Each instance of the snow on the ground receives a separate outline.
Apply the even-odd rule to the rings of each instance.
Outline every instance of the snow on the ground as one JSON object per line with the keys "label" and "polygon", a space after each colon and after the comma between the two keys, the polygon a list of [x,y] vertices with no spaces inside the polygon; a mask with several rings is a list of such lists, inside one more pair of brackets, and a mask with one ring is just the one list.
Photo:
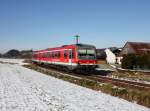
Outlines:
{"label": "snow on the ground", "polygon": [[150,111],[150,109],[146,108],[146,107],[135,104],[136,103],[131,103],[125,100],[114,97],[111,96],[100,92],[95,91],[66,82],[62,80],[57,79],[29,69],[23,67],[19,65],[5,64],[0,64],[0,111]]}
{"label": "snow on the ground", "polygon": [[26,63],[23,63],[24,59],[14,59],[4,58],[0,58],[0,62],[13,64],[18,64],[22,65]]}

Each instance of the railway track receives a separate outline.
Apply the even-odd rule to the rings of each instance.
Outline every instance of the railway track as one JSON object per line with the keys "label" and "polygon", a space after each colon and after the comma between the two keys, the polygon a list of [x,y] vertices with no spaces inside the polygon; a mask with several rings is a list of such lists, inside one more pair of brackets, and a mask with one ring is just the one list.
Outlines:
{"label": "railway track", "polygon": [[118,86],[128,88],[143,90],[150,90],[150,84],[146,84],[144,83],[131,81],[118,79],[107,77],[102,76],[98,75],[90,77],[91,79],[102,82],[107,83],[108,83]]}
{"label": "railway track", "polygon": [[50,67],[48,66],[43,66],[45,67],[37,65],[35,66],[38,68],[42,68],[42,70],[47,69],[47,70],[51,70],[52,72],[57,74],[66,75],[73,76],[77,78],[82,78],[90,80],[93,80],[98,82],[107,83],[113,84],[113,85],[121,87],[134,89],[145,90],[147,91],[148,89],[150,92],[150,84],[146,84],[144,83],[131,81],[118,79],[114,78],[112,78],[105,76],[99,75],[97,71],[96,74],[94,72],[90,73],[89,72],[85,73],[87,72],[83,73],[80,73],[66,72],[62,70],[58,70]]}
{"label": "railway track", "polygon": [[126,69],[122,70],[117,68],[115,69],[119,72],[125,73],[123,72],[129,72],[130,73],[135,72],[133,73],[137,72],[141,74],[150,76],[150,71],[145,72],[147,71],[143,72],[145,71],[140,71],[136,70],[138,71],[134,70],[128,70]]}

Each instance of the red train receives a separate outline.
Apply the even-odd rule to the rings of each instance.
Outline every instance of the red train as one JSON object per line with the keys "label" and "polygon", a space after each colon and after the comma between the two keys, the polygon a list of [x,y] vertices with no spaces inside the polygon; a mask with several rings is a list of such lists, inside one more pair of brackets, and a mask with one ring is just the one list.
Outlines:
{"label": "red train", "polygon": [[45,64],[49,64],[64,68],[71,70],[76,70],[80,69],[85,70],[94,70],[97,66],[96,54],[96,50],[95,46],[84,44],[75,44],[71,45],[66,45],[59,47],[54,48],[50,48],[43,50],[35,51],[33,52],[33,56],[32,61],[36,63]]}

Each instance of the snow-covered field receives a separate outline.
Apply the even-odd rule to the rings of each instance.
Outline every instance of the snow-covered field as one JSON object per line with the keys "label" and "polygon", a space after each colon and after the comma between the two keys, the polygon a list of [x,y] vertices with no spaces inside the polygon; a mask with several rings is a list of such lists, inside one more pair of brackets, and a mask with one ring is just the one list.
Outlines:
{"label": "snow-covered field", "polygon": [[0,58],[0,62],[7,63],[18,64],[22,65],[26,63],[23,63],[24,59],[10,59],[4,58]]}
{"label": "snow-covered field", "polygon": [[121,99],[99,92],[95,91],[82,87],[63,81],[43,74],[23,67],[18,64],[1,64],[0,62],[0,111],[150,111],[150,109],[147,108],[143,106],[138,105],[134,103],[127,102],[126,100]]}

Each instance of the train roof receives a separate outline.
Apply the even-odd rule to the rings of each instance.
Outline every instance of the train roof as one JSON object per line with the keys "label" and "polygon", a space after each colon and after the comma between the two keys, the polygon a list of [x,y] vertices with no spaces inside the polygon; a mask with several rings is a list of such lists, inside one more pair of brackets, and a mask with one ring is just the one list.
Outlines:
{"label": "train roof", "polygon": [[61,47],[70,46],[72,45],[73,46],[86,47],[96,47],[94,45],[84,44],[80,44],[82,43],[78,44],[74,44],[68,45],[64,45]]}
{"label": "train roof", "polygon": [[81,44],[74,44],[68,45],[64,45],[60,47],[49,48],[42,50],[37,50],[33,52],[36,52],[48,50],[54,50],[59,48],[60,50],[60,48],[69,47],[85,47],[92,48],[90,47],[95,48],[95,47],[96,46],[87,44],[83,44],[79,43]]}

